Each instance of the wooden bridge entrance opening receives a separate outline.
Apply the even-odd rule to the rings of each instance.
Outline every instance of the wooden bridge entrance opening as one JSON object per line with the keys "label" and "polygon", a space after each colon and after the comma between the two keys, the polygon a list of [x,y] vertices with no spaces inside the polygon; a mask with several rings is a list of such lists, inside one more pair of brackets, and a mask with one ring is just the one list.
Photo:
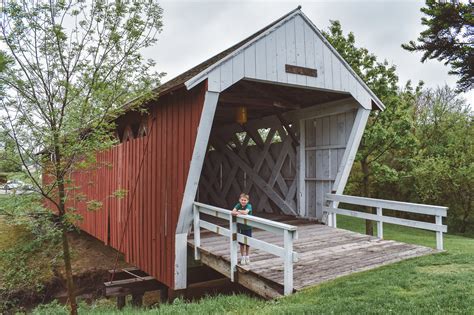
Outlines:
{"label": "wooden bridge entrance opening", "polygon": [[[236,202],[240,193],[244,192],[249,193],[255,214],[264,213],[282,214],[322,220],[324,194],[333,191],[338,172],[349,171],[351,164],[344,156],[358,110],[367,112],[348,94],[246,80],[242,80],[220,94],[201,174],[197,197],[197,201],[224,208],[231,209]],[[235,115],[238,108],[243,106],[247,109],[248,121],[241,125],[235,121]]]}

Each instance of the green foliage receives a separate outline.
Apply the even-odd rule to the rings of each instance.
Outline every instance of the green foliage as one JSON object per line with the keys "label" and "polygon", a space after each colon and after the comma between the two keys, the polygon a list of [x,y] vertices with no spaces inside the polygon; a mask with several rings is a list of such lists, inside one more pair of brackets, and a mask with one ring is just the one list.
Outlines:
{"label": "green foliage", "polygon": [[0,132],[0,172],[17,172],[21,171],[22,162],[21,161],[16,150],[16,146],[14,142],[7,136],[6,132]]}
{"label": "green foliage", "polygon": [[58,242],[60,231],[52,222],[50,213],[46,213],[42,210],[40,198],[34,194],[15,196],[3,196],[0,200],[0,313],[5,308],[12,307],[16,301],[10,298],[11,294],[23,290],[41,292],[44,285],[52,276],[55,269],[58,265],[62,254]]}
{"label": "green foliage", "polygon": [[[71,181],[71,173],[78,168],[84,169],[97,167],[96,152],[110,148],[113,144],[114,119],[127,110],[135,109],[153,96],[152,89],[157,86],[163,74],[153,71],[154,62],[143,58],[143,50],[156,43],[156,37],[162,28],[162,8],[154,1],[50,1],[46,3],[35,1],[7,1],[2,4],[1,42],[7,50],[0,60],[0,84],[2,95],[0,106],[0,130],[5,131],[12,142],[27,173],[37,190],[57,212],[58,218],[37,211],[24,224],[35,226],[62,241],[71,313],[76,313],[69,248],[66,233],[80,217],[75,211],[73,203],[68,203],[68,191],[76,184]],[[31,211],[31,206],[26,204],[21,211],[7,209],[9,215],[15,217]],[[98,209],[100,201],[87,200],[90,210]],[[32,172],[28,167],[31,163],[39,167],[39,172]],[[42,235],[33,234],[41,242]],[[5,67],[5,60],[12,63]]]}
{"label": "green foliage", "polygon": [[[390,185],[404,176],[404,160],[393,154],[395,152],[401,152],[405,154],[413,149],[415,141],[410,132],[413,122],[413,112],[415,96],[421,88],[421,84],[415,88],[408,82],[403,90],[398,89],[398,79],[395,65],[389,65],[387,61],[381,62],[365,48],[356,46],[354,33],[349,33],[346,37],[343,33],[341,25],[338,21],[332,21],[328,32],[323,32],[325,36],[352,68],[387,107],[384,111],[372,111],[357,153],[355,166],[348,184],[347,191],[351,194],[373,197],[383,197],[376,188],[381,184]],[[391,159],[393,163],[387,163],[387,159]],[[367,233],[371,233],[369,224]]]}
{"label": "green foliage", "polygon": [[414,133],[418,141],[418,150],[413,162],[412,178],[415,189],[412,199],[418,197],[420,202],[449,206],[448,217],[448,225],[455,231],[463,233],[467,232],[474,233],[474,130],[472,110],[464,100],[459,98],[456,92],[446,86],[435,90],[426,90],[421,96],[418,102],[417,117]]}
{"label": "green foliage", "polygon": [[419,42],[411,41],[407,44],[403,44],[402,47],[407,50],[413,52],[423,52],[422,63],[428,59],[435,59],[451,65],[452,70],[449,72],[460,77],[457,83],[459,91],[467,91],[472,88],[474,81],[474,12],[472,2],[467,3],[463,3],[459,1],[452,1],[426,0],[426,6],[420,10],[426,15],[422,19],[422,25],[428,27],[420,35],[417,40]]}
{"label": "green foliage", "polygon": [[[1,129],[5,131],[19,153],[23,164],[32,163],[39,166],[43,174],[47,175],[48,183],[42,181],[34,174],[29,174],[39,191],[62,212],[63,208],[62,186],[73,169],[94,166],[96,152],[110,147],[115,142],[110,135],[114,127],[113,119],[128,109],[132,109],[152,95],[151,89],[157,86],[162,75],[153,71],[154,61],[143,59],[142,50],[156,43],[156,36],[162,29],[162,9],[155,2],[73,2],[53,1],[45,5],[39,3],[9,1],[2,6],[2,43],[8,48],[4,56],[11,63],[0,75],[0,85],[6,87],[2,103]],[[45,155],[37,155],[38,151],[42,151]]]}
{"label": "green foliage", "polygon": [[[345,193],[380,198],[449,206],[448,219],[449,230],[464,233],[474,231],[473,206],[474,192],[474,161],[472,112],[464,100],[460,99],[455,91],[446,86],[435,90],[423,89],[422,82],[414,88],[409,81],[401,91],[397,86],[398,82],[395,66],[390,66],[385,62],[378,62],[376,57],[363,48],[356,47],[353,33],[344,36],[340,23],[334,20],[325,36],[382,101],[387,106],[384,112],[372,112],[359,148],[354,166]],[[371,232],[369,223],[367,233]]]}

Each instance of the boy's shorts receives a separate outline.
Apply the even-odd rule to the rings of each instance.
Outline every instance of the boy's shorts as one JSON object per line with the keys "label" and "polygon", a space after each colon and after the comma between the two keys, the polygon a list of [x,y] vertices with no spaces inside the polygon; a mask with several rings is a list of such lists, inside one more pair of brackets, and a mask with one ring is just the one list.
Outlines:
{"label": "boy's shorts", "polygon": [[[239,229],[239,233],[249,237],[252,237],[252,229]],[[240,242],[238,243],[241,245],[247,245]]]}

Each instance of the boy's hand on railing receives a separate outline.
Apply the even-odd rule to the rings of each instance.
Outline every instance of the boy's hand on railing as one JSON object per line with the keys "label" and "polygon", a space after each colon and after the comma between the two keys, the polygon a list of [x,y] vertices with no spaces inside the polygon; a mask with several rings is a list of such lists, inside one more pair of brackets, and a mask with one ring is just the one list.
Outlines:
{"label": "boy's hand on railing", "polygon": [[239,215],[239,212],[235,209],[234,208],[231,212],[232,217],[233,216],[235,216]]}

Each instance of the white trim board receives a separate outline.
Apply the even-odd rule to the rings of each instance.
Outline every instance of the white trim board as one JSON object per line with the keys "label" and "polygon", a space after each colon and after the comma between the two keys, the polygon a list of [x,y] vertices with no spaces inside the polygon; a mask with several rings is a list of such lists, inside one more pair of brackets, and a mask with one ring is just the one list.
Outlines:
{"label": "white trim board", "polygon": [[204,102],[197,133],[191,162],[188,174],[178,221],[176,230],[175,249],[175,289],[182,289],[186,288],[187,270],[187,234],[193,219],[193,205],[197,190],[205,156],[219,96],[219,93],[206,91]]}

